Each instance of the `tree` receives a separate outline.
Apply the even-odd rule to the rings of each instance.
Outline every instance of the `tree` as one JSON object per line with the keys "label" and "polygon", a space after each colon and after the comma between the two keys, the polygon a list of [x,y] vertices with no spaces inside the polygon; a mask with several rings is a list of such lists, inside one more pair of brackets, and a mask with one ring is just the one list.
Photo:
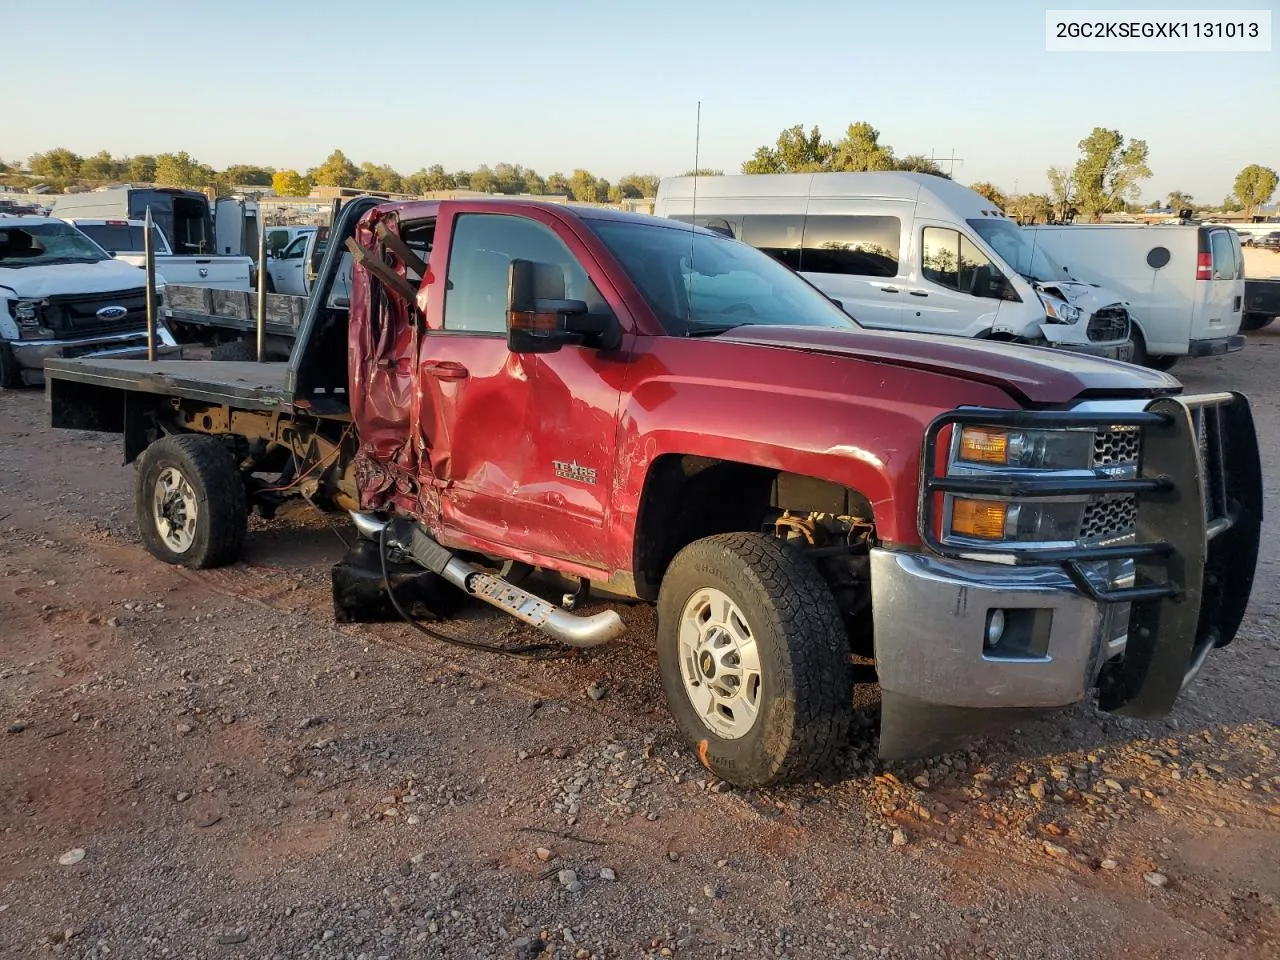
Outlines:
{"label": "tree", "polygon": [[469,189],[476,192],[487,193],[495,192],[497,181],[492,170],[486,165],[482,165],[471,173],[468,180]]}
{"label": "tree", "polygon": [[598,180],[586,170],[580,169],[575,169],[568,183],[569,188],[572,199],[579,202],[598,202],[601,198],[598,193]]}
{"label": "tree", "polygon": [[898,167],[892,148],[879,142],[879,131],[866,121],[849,124],[844,138],[835,145],[831,161],[825,169],[849,172],[888,171]]}
{"label": "tree", "polygon": [[396,193],[401,192],[403,184],[401,176],[392,168],[388,165],[377,165],[367,161],[362,164],[352,185],[358,189],[367,191],[378,192]]}
{"label": "tree", "polygon": [[1182,209],[1193,207],[1194,201],[1190,194],[1177,190],[1173,190],[1168,193],[1167,198],[1168,207],[1175,212]]}
{"label": "tree", "polygon": [[198,162],[185,151],[161,154],[156,157],[154,180],[158,185],[184,187],[202,187],[212,184],[214,180],[214,174],[211,168]]}
{"label": "tree", "polygon": [[275,172],[272,176],[271,181],[272,190],[277,196],[294,197],[309,196],[312,186],[310,179],[299,174],[296,170],[289,169]]}
{"label": "tree", "polygon": [[130,182],[151,182],[155,180],[156,164],[156,157],[149,155],[136,155],[127,161],[126,176]]}
{"label": "tree", "polygon": [[690,176],[706,177],[717,176],[723,176],[725,172],[721,169],[703,168],[698,168],[695,170],[687,170],[682,175],[687,177]]}
{"label": "tree", "polygon": [[524,178],[524,192],[534,195],[543,195],[546,191],[546,183],[544,179],[533,170],[526,170]]}
{"label": "tree", "polygon": [[993,184],[989,182],[982,181],[970,185],[970,189],[979,194],[996,206],[1002,210],[1008,210],[1008,200],[1002,192]]}
{"label": "tree", "polygon": [[1021,224],[1030,224],[1048,219],[1049,214],[1053,211],[1053,205],[1049,197],[1044,194],[1024,194],[1007,197],[1007,205],[1001,208]]}
{"label": "tree", "polygon": [[34,154],[30,159],[29,164],[32,175],[45,181],[55,190],[63,190],[79,177],[82,158],[68,149],[59,147],[43,153]]}
{"label": "tree", "polygon": [[627,175],[620,179],[618,185],[623,197],[630,199],[649,198],[655,197],[660,180],[659,176],[652,174],[633,174]]}
{"label": "tree", "polygon": [[335,149],[324,162],[318,167],[308,171],[308,176],[317,184],[338,187],[349,187],[353,185],[360,172],[341,150]]}
{"label": "tree", "polygon": [[895,161],[895,169],[902,171],[925,173],[945,179],[952,179],[950,174],[944,173],[939,164],[929,158],[919,154],[913,154]]}
{"label": "tree", "polygon": [[1073,169],[1072,179],[1078,204],[1084,214],[1097,221],[1103,213],[1120,209],[1126,201],[1137,201],[1140,180],[1149,179],[1152,175],[1147,165],[1148,147],[1144,140],[1127,141],[1119,131],[1096,126],[1089,136],[1079,142],[1081,154]]}
{"label": "tree", "polygon": [[807,134],[801,123],[784,130],[778,135],[774,147],[764,146],[758,147],[751,159],[742,164],[742,174],[763,174],[809,172],[826,169],[830,163],[834,152],[833,144],[822,138],[819,127],[813,126]]}
{"label": "tree", "polygon": [[273,184],[274,168],[248,164],[235,164],[227,167],[220,175],[229,183],[235,185],[268,186]]}
{"label": "tree", "polygon": [[1256,164],[1244,167],[1237,176],[1234,183],[1234,196],[1248,217],[1252,217],[1259,207],[1268,203],[1276,190],[1278,179],[1276,170]]}
{"label": "tree", "polygon": [[555,172],[546,178],[545,183],[545,193],[549,195],[558,196],[571,196],[571,188],[568,180],[561,172]]}
{"label": "tree", "polygon": [[1046,171],[1050,186],[1050,198],[1056,218],[1060,220],[1064,219],[1074,200],[1075,194],[1075,187],[1071,172],[1062,167],[1052,166]]}
{"label": "tree", "polygon": [[83,179],[97,181],[115,181],[123,171],[123,164],[115,160],[108,151],[103,150],[94,156],[83,160],[80,167],[79,176]]}
{"label": "tree", "polygon": [[1220,209],[1223,212],[1237,212],[1243,210],[1240,202],[1234,193],[1225,197]]}

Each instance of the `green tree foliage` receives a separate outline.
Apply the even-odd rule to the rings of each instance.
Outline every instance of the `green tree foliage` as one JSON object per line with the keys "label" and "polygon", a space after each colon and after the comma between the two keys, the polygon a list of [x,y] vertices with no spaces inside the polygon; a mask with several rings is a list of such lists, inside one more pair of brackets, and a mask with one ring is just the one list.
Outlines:
{"label": "green tree foliage", "polygon": [[335,149],[321,165],[308,171],[308,175],[316,184],[337,187],[352,187],[361,171],[346,156],[341,150]]}
{"label": "green tree foliage", "polygon": [[651,198],[655,197],[660,180],[659,176],[652,174],[637,174],[633,173],[625,176],[620,179],[617,186],[622,198],[629,199]]}
{"label": "green tree foliage", "polygon": [[198,188],[213,185],[215,178],[214,171],[206,165],[200,163],[183,150],[175,153],[168,153],[157,155],[154,182],[160,185],[193,188]]}
{"label": "green tree foliage", "polygon": [[819,127],[813,126],[806,131],[801,123],[781,131],[773,146],[761,146],[741,167],[744,174],[775,174],[832,171],[845,172],[889,171],[894,170],[921,172],[946,177],[939,166],[930,159],[917,154],[898,159],[889,145],[880,142],[880,132],[869,123],[860,121],[849,124],[842,139],[834,142],[823,138]]}
{"label": "green tree foliage", "polygon": [[290,169],[275,172],[272,176],[270,185],[277,196],[294,197],[308,196],[312,188],[312,183],[308,178],[301,175],[295,170]]}
{"label": "green tree foliage", "polygon": [[555,172],[546,178],[545,183],[545,193],[549,195],[558,196],[571,195],[571,189],[569,181],[562,172]]}
{"label": "green tree foliage", "polygon": [[113,182],[118,180],[124,171],[125,164],[114,159],[108,151],[103,150],[92,157],[84,159],[80,165],[79,178],[94,181]]}
{"label": "green tree foliage", "polygon": [[1140,182],[1153,176],[1147,164],[1148,148],[1144,140],[1127,141],[1119,131],[1096,126],[1089,136],[1078,142],[1082,154],[1071,171],[1077,205],[1084,215],[1094,220],[1100,219],[1101,214],[1122,209],[1125,203],[1137,201]]}
{"label": "green tree foliage", "polygon": [[1169,208],[1175,211],[1185,208],[1193,207],[1196,204],[1191,195],[1178,190],[1173,190],[1168,193],[1167,198],[1167,204]]}
{"label": "green tree foliage", "polygon": [[900,168],[891,147],[879,143],[879,131],[866,121],[849,124],[844,138],[835,145],[833,159],[828,169],[847,172],[889,171]]}
{"label": "green tree foliage", "polygon": [[747,174],[768,174],[810,172],[829,169],[835,149],[829,140],[822,139],[819,127],[813,126],[807,133],[801,123],[784,130],[779,134],[773,147],[762,146],[757,149],[751,158],[742,165],[742,173]]}
{"label": "green tree foliage", "polygon": [[1071,172],[1062,167],[1052,166],[1047,170],[1047,176],[1050,186],[1049,196],[1055,216],[1060,220],[1064,218],[1075,200],[1075,186]]}
{"label": "green tree foliage", "polygon": [[149,155],[137,155],[128,159],[125,173],[127,179],[131,182],[154,182],[156,169],[156,157]]}
{"label": "green tree foliage", "polygon": [[361,190],[395,193],[402,192],[403,184],[401,176],[392,168],[388,165],[377,165],[367,161],[361,164],[358,174],[351,185]]}
{"label": "green tree foliage", "polygon": [[1001,207],[1007,214],[1022,224],[1028,224],[1047,221],[1049,215],[1054,209],[1053,204],[1049,196],[1044,194],[1022,194],[1010,196],[1006,200],[1006,204]]}
{"label": "green tree foliage", "polygon": [[1273,169],[1256,164],[1251,164],[1240,171],[1234,182],[1234,197],[1239,205],[1238,209],[1243,209],[1251,218],[1260,206],[1267,204],[1275,192],[1278,181],[1277,172]]}
{"label": "green tree foliage", "polygon": [[570,193],[573,199],[580,202],[602,202],[607,196],[608,186],[606,182],[603,193],[600,189],[600,181],[587,171],[582,169],[575,169],[568,183]]}
{"label": "green tree foliage", "polygon": [[1004,210],[1008,210],[1008,200],[1001,190],[991,183],[986,181],[977,182],[970,185],[970,189],[984,197],[1000,209]]}
{"label": "green tree foliage", "polygon": [[43,153],[37,153],[30,157],[29,166],[31,173],[36,177],[48,183],[50,187],[56,190],[64,190],[79,177],[83,158],[66,148],[58,147]]}
{"label": "green tree foliage", "polygon": [[703,168],[685,171],[682,176],[696,176],[700,177],[719,176],[723,176],[725,172],[721,169]]}
{"label": "green tree foliage", "polygon": [[492,170],[486,165],[482,165],[470,174],[467,182],[469,190],[485,193],[491,193],[496,191],[497,181]]}
{"label": "green tree foliage", "polygon": [[235,164],[227,167],[220,175],[232,185],[272,186],[273,182],[274,168],[248,164]]}

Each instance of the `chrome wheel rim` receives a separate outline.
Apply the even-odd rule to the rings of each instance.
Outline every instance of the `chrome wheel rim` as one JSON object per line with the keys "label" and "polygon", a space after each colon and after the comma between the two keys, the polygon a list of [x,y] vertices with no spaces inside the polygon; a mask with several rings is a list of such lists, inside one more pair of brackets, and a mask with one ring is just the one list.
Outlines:
{"label": "chrome wheel rim", "polygon": [[736,603],[722,591],[707,586],[692,594],[683,608],[679,629],[679,661],[686,696],[705,726],[722,739],[737,739],[746,735],[757,722],[761,703],[762,679],[758,647],[748,621]]}
{"label": "chrome wheel rim", "polygon": [[173,467],[166,467],[157,477],[153,492],[153,516],[157,532],[167,548],[177,554],[185,553],[193,545],[198,517],[197,497],[194,490],[179,470]]}

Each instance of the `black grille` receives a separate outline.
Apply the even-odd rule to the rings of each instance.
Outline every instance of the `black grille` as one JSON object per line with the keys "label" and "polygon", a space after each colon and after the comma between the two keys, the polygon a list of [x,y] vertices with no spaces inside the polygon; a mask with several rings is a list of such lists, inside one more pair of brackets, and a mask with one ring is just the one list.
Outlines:
{"label": "black grille", "polygon": [[1089,341],[1102,342],[1128,339],[1130,331],[1130,319],[1126,310],[1121,307],[1107,307],[1096,312],[1089,321],[1086,332]]}
{"label": "black grille", "polygon": [[1095,436],[1093,462],[1094,466],[1108,466],[1136,464],[1139,458],[1140,442],[1140,434],[1137,428],[1129,427],[1120,427],[1107,430],[1098,430]]}
{"label": "black grille", "polygon": [[1091,501],[1086,506],[1081,522],[1080,539],[1088,543],[1095,543],[1133,534],[1136,529],[1136,497],[1130,496],[1108,497]]}
{"label": "black grille", "polygon": [[[47,325],[56,331],[64,333],[110,333],[146,330],[146,302],[145,287],[116,293],[63,295],[49,297],[45,313]],[[125,307],[125,316],[105,320],[97,315],[99,310],[113,306]]]}

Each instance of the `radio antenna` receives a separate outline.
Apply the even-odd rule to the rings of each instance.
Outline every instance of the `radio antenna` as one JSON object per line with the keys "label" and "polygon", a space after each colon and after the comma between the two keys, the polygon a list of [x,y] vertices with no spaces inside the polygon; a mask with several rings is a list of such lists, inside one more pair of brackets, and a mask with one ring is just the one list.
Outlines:
{"label": "radio antenna", "polygon": [[695,160],[693,174],[690,233],[689,285],[688,304],[690,316],[686,320],[686,335],[688,335],[690,323],[692,319],[692,285],[694,281],[694,257],[696,234],[696,206],[700,156],[700,126],[701,100],[697,104],[695,131]]}

